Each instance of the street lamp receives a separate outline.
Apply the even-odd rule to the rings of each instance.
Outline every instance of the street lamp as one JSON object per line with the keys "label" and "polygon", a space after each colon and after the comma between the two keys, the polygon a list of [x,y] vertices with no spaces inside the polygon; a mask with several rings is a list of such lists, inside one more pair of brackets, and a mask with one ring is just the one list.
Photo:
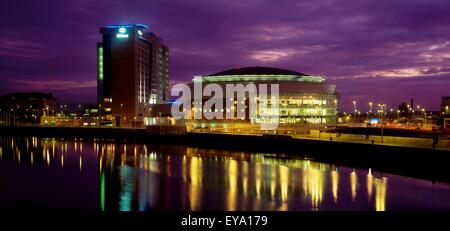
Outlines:
{"label": "street lamp", "polygon": [[[123,107],[123,103],[120,104],[120,116],[119,116],[119,119],[121,119],[121,116],[122,116],[122,107]],[[124,121],[126,117],[124,117]],[[119,122],[119,123],[121,123]],[[121,125],[121,124],[120,125]]]}
{"label": "street lamp", "polygon": [[[12,120],[13,118],[12,123],[12,125],[15,125],[16,123],[15,113],[16,109],[15,111],[12,107],[11,110],[11,112],[13,112]],[[10,116],[11,118],[11,113]],[[11,119],[10,122],[11,124]]]}
{"label": "street lamp", "polygon": [[426,109],[424,108],[421,109],[423,118],[423,123],[422,128],[424,128],[426,123]]}
{"label": "street lamp", "polygon": [[386,104],[378,104],[378,105],[380,109],[379,112],[380,110],[381,117],[380,115],[381,127],[381,143],[383,143],[383,133],[384,121],[383,116],[384,118],[384,111],[386,107]]}

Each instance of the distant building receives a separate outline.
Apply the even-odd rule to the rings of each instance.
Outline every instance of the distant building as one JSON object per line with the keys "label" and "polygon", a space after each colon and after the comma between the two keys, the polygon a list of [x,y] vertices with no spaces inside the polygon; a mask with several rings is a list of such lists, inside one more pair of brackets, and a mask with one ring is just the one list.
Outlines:
{"label": "distant building", "polygon": [[450,96],[446,96],[442,97],[441,107],[442,121],[442,127],[445,129],[450,129]]}
{"label": "distant building", "polygon": [[86,106],[85,104],[82,112],[81,112],[83,117],[97,117],[99,116],[98,109],[97,105],[91,104],[86,104]]}
{"label": "distant building", "polygon": [[56,98],[50,93],[48,94],[36,92],[30,93],[12,93],[5,95],[0,98],[0,119],[1,123],[5,124],[24,123],[39,123],[41,116],[56,115]]}
{"label": "distant building", "polygon": [[441,109],[441,113],[445,115],[450,115],[450,96],[444,96],[443,98],[442,96]]}
{"label": "distant building", "polygon": [[405,117],[403,116],[408,116],[410,111],[409,109],[410,109],[409,105],[405,105],[407,104],[404,101],[402,104],[398,105],[397,111],[398,111],[399,116]]}
{"label": "distant building", "polygon": [[98,102],[101,116],[106,120],[112,120],[116,125],[131,124],[143,124],[144,118],[149,116],[150,104],[154,104],[167,102],[169,98],[169,93],[168,48],[157,35],[150,31],[148,26],[141,24],[133,25],[112,25],[99,29],[102,36],[102,42],[97,44],[98,63]]}
{"label": "distant building", "polygon": [[42,116],[40,121],[42,126],[90,126],[107,125],[111,125],[111,122],[108,123],[100,121],[100,118],[98,112],[98,104],[76,104],[68,102],[70,103],[61,104],[56,116]]}

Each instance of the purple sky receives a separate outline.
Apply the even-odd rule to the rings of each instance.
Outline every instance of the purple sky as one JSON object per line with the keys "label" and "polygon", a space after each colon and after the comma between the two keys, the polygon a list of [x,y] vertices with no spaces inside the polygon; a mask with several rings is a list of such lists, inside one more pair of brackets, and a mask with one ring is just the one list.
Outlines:
{"label": "purple sky", "polygon": [[390,106],[414,98],[415,102],[431,110],[438,110],[441,96],[450,95],[450,0],[419,0],[327,1],[274,0],[270,1],[252,0],[212,0],[180,1],[171,0],[135,1],[101,0],[92,1],[84,0],[71,1],[49,0],[31,1],[1,0],[0,8],[0,93],[5,94],[12,91],[35,91],[52,92],[61,100],[95,102],[96,90],[96,42],[100,41],[99,27],[110,24],[141,23],[150,25],[153,31],[161,36],[170,49],[170,77],[172,83],[191,81],[194,75],[204,75],[235,67],[256,66],[269,66],[290,69],[308,74],[325,76],[329,82],[335,83],[341,96],[343,110],[351,110],[353,99],[363,111],[367,109],[369,101],[386,103]]}

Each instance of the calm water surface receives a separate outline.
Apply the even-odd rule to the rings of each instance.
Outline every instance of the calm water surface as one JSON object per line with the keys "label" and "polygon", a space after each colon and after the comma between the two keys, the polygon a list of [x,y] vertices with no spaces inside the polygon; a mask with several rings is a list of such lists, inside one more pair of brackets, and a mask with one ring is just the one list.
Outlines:
{"label": "calm water surface", "polygon": [[357,169],[280,154],[235,152],[210,149],[198,149],[184,146],[164,145],[146,145],[105,141],[88,141],[38,138],[34,137],[22,138],[0,137],[0,209],[17,209],[110,210],[139,210],[274,210],[278,211],[295,210],[450,210],[450,184],[387,174],[369,169]]}

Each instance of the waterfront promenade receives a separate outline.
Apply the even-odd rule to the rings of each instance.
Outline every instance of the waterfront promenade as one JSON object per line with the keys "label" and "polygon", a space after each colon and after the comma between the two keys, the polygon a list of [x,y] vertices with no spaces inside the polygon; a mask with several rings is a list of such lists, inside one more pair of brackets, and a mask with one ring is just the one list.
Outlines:
{"label": "waterfront promenade", "polygon": [[258,125],[253,125],[238,124],[225,128],[213,128],[209,127],[205,128],[188,126],[188,131],[195,133],[209,133],[235,135],[245,135],[254,136],[269,135],[288,136],[296,139],[317,140],[336,142],[341,142],[376,145],[392,146],[416,148],[428,148],[444,150],[450,150],[450,135],[440,134],[429,131],[424,131],[409,129],[395,129],[389,128],[381,130],[380,128],[351,127],[341,128],[334,126],[282,126],[276,130],[270,131],[264,131],[260,130]]}

